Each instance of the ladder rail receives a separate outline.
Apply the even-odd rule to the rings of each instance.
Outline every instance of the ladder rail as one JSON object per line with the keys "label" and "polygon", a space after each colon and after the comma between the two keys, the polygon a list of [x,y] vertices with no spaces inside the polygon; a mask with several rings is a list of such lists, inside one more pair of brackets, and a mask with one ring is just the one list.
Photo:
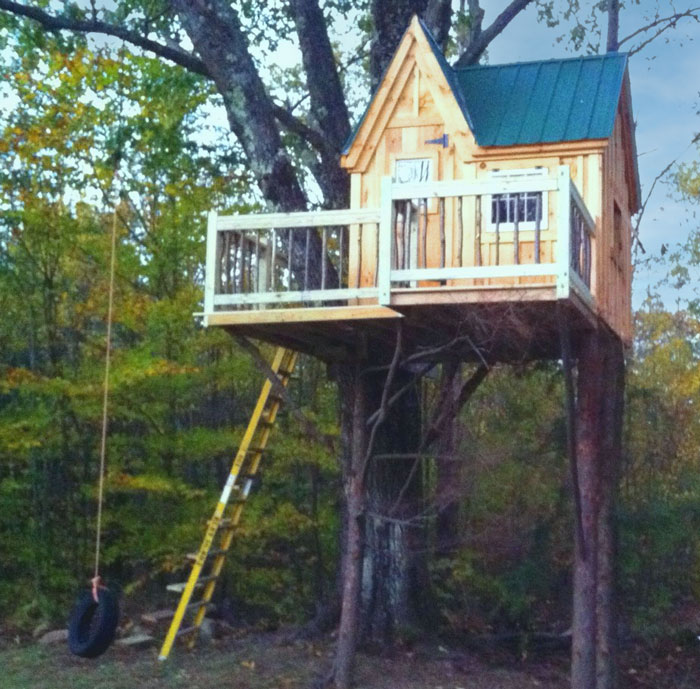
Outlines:
{"label": "ladder rail", "polygon": [[[240,521],[245,503],[252,486],[252,478],[257,472],[279,410],[282,400],[280,396],[272,393],[274,384],[266,378],[234,459],[228,476],[213,514],[209,521],[203,538],[159,654],[159,660],[166,660],[180,631],[185,614],[191,609],[190,600],[199,581],[213,543],[219,531],[223,530],[217,554],[210,566],[204,590],[191,627],[187,628],[189,648],[194,645],[197,631],[201,625],[225,562],[226,555],[232,542],[235,528]],[[276,351],[270,367],[281,384],[286,387],[296,364],[297,352],[279,346]],[[239,488],[237,481],[247,459],[250,466],[246,482],[234,507],[229,524],[222,530],[224,515],[234,489]],[[253,439],[257,441],[251,450]]]}

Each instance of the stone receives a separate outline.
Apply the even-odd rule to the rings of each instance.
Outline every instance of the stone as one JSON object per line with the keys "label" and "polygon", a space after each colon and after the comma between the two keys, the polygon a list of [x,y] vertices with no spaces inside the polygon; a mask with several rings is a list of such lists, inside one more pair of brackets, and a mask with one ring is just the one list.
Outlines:
{"label": "stone", "polygon": [[66,642],[68,638],[68,629],[61,629],[59,630],[53,630],[46,633],[41,636],[38,642],[43,645],[49,645],[59,643]]}

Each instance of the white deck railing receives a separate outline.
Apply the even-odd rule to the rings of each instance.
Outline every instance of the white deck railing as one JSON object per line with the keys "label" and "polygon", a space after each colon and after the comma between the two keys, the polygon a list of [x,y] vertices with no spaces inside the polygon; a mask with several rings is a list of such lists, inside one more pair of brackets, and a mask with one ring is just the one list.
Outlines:
{"label": "white deck railing", "polygon": [[[349,300],[364,299],[388,306],[394,291],[432,289],[459,279],[460,288],[482,288],[484,280],[504,280],[503,287],[523,287],[516,279],[555,284],[557,298],[567,298],[572,289],[592,304],[590,288],[595,223],[570,178],[568,166],[560,166],[556,177],[502,179],[485,182],[448,181],[417,185],[393,184],[389,177],[382,180],[380,208],[229,216],[209,215],[204,314],[230,310],[347,304]],[[543,242],[556,243],[555,261],[541,262]],[[547,227],[547,201],[555,195],[555,227]]]}

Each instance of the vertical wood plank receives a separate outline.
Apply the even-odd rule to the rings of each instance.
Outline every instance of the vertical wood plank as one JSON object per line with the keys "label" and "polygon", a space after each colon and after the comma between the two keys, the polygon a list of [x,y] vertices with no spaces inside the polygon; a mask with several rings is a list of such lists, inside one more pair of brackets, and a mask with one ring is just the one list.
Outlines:
{"label": "vertical wood plank", "polygon": [[391,300],[391,250],[393,215],[393,203],[391,197],[391,177],[385,175],[381,181],[381,218],[379,228],[379,247],[377,277],[378,301],[380,305],[389,305]]}
{"label": "vertical wood plank", "polygon": [[570,206],[570,173],[569,166],[563,165],[558,167],[557,210],[557,261],[558,265],[557,276],[557,299],[565,299],[569,297],[570,283],[569,279],[570,263],[570,243],[571,239],[570,218],[571,213]]}
{"label": "vertical wood plank", "polygon": [[218,215],[216,211],[212,211],[208,214],[207,231],[206,258],[205,273],[204,308],[204,325],[208,326],[208,315],[214,313],[214,302],[215,288],[218,283],[217,252],[218,247],[217,226],[217,219]]}

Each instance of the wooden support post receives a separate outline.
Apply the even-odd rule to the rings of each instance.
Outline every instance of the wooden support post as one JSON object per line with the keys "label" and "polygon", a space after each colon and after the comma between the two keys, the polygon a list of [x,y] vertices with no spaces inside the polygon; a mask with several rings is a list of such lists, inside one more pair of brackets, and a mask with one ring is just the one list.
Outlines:
{"label": "wooden support post", "polygon": [[577,481],[580,498],[576,516],[573,601],[571,688],[576,689],[612,689],[616,686],[615,657],[617,622],[614,603],[615,551],[614,508],[619,474],[624,384],[624,362],[621,341],[602,325],[596,330],[582,335],[579,341],[578,362],[575,446]]}
{"label": "wooden support post", "polygon": [[618,613],[616,599],[617,570],[616,565],[617,545],[616,522],[616,506],[621,464],[625,376],[625,365],[622,343],[616,336],[608,335],[604,342],[605,353],[603,382],[605,386],[602,414],[602,436],[600,461],[601,473],[601,490],[597,529],[598,537],[598,560],[596,612],[597,626],[596,689],[614,689],[617,685],[617,669]]}
{"label": "wooden support post", "polygon": [[214,301],[215,291],[219,283],[217,247],[218,247],[217,236],[217,213],[213,211],[208,214],[205,275],[204,308],[204,325],[208,326],[208,319],[209,315],[214,313]]}
{"label": "wooden support post", "polygon": [[381,203],[379,231],[378,273],[377,277],[378,301],[379,305],[389,305],[391,301],[392,237],[393,213],[393,202],[391,196],[391,177],[382,177],[381,188]]}
{"label": "wooden support post", "polygon": [[557,206],[557,262],[559,266],[557,281],[557,299],[568,299],[570,287],[569,279],[571,260],[571,183],[569,166],[564,165],[558,167]]}

